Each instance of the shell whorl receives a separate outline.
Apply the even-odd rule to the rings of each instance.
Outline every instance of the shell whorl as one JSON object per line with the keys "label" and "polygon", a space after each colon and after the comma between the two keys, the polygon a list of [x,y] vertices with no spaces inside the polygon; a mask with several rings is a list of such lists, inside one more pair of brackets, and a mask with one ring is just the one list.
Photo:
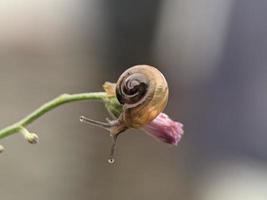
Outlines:
{"label": "shell whorl", "polygon": [[153,120],[165,107],[167,103],[168,97],[168,86],[166,81],[164,77],[159,70],[151,66],[145,65],[137,65],[126,70],[120,77],[117,82],[116,87],[116,95],[118,100],[123,106],[123,113],[120,118],[125,122],[128,127],[135,127],[133,128],[141,127],[146,124]]}
{"label": "shell whorl", "polygon": [[131,107],[135,107],[135,104],[140,104],[144,99],[148,91],[149,86],[150,82],[149,81],[145,75],[140,73],[131,73],[131,75],[128,71],[128,74],[127,74],[120,79],[117,84],[117,88],[116,92],[118,100],[122,105],[126,104]]}

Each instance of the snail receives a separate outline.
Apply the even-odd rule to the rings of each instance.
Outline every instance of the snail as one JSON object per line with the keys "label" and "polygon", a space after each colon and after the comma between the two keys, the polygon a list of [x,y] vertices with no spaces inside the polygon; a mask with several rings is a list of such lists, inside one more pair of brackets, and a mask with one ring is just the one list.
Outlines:
{"label": "snail", "polygon": [[116,96],[117,100],[122,106],[122,111],[118,118],[113,120],[108,120],[108,123],[96,121],[82,116],[80,120],[103,128],[109,131],[114,140],[114,143],[112,152],[114,151],[116,139],[118,135],[124,131],[129,128],[141,128],[150,122],[158,116],[162,112],[166,105],[168,100],[168,93],[169,95],[168,85],[163,75],[159,70],[154,67],[147,65],[137,65],[128,69],[122,73],[118,80],[116,84],[110,83],[105,83],[104,88],[109,96]]}
{"label": "snail", "polygon": [[111,95],[115,93],[118,100],[123,107],[123,110],[119,118],[111,121],[109,119],[108,123],[100,122],[94,120],[88,119],[82,116],[81,119],[92,124],[99,126],[108,130],[112,135],[116,135],[124,131],[129,128],[140,128],[150,122],[154,119],[162,112],[166,105],[168,100],[168,93],[169,95],[168,86],[166,80],[163,75],[159,70],[154,67],[147,65],[137,65],[128,69],[122,73],[118,80],[116,84],[106,83],[106,91]]}

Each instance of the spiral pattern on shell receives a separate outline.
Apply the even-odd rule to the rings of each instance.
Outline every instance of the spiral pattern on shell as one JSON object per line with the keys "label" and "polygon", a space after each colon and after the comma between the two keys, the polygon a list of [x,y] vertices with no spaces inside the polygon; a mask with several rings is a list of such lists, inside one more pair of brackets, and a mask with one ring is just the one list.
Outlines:
{"label": "spiral pattern on shell", "polygon": [[149,85],[149,81],[145,75],[143,74],[137,73],[133,73],[135,74],[130,74],[127,76],[123,76],[121,80],[118,82],[117,93],[117,97],[119,102],[124,105],[124,104],[133,105],[137,103],[139,103],[144,99],[148,89]]}
{"label": "spiral pattern on shell", "polygon": [[140,127],[153,120],[165,107],[167,103],[168,95],[168,86],[166,81],[164,77],[159,70],[151,66],[145,65],[137,65],[126,70],[120,77],[117,82],[116,87],[116,95],[118,100],[123,106],[124,111],[121,117],[121,120],[127,123],[127,126],[134,127]]}

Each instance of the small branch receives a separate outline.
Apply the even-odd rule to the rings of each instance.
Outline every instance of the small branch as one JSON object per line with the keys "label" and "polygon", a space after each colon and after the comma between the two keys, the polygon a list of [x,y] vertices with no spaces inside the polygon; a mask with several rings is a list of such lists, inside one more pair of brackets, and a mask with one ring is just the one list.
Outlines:
{"label": "small branch", "polygon": [[46,103],[19,121],[7,127],[0,130],[0,139],[4,138],[20,131],[28,125],[46,113],[50,111],[63,104],[76,101],[87,100],[101,100],[103,101],[107,98],[107,94],[104,92],[97,92],[95,93],[90,93],[70,94],[63,94],[56,98]]}

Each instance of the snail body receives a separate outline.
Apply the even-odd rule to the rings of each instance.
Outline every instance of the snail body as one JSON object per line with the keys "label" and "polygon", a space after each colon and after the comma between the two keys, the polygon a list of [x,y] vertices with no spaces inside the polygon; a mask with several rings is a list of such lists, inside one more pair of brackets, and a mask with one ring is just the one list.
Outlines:
{"label": "snail body", "polygon": [[121,123],[130,128],[139,128],[147,124],[157,117],[163,110],[167,104],[169,91],[167,83],[164,77],[160,71],[155,68],[151,66],[145,65],[137,65],[126,70],[119,78],[116,84],[116,96],[118,100],[123,106],[123,111],[120,116],[118,120]]}

